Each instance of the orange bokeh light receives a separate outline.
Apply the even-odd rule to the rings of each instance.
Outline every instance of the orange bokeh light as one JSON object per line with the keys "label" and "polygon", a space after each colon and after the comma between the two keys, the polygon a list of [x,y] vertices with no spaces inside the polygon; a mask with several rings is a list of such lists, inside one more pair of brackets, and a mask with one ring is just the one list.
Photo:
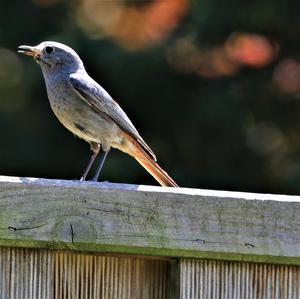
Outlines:
{"label": "orange bokeh light", "polygon": [[277,47],[274,47],[268,39],[263,36],[257,34],[243,33],[234,33],[229,36],[226,42],[225,46],[228,56],[235,60],[241,64],[247,65],[253,67],[260,67],[264,66],[269,63],[273,60],[277,53]]}
{"label": "orange bokeh light", "polygon": [[179,71],[186,73],[195,73],[203,77],[212,79],[221,77],[234,75],[238,72],[240,68],[246,65],[254,68],[262,67],[274,60],[278,52],[278,46],[273,45],[267,38],[256,34],[242,33],[235,33],[230,35],[223,45],[215,46],[209,49],[204,49],[196,44],[196,42],[189,38],[180,38],[167,53],[167,57],[170,64]]}
{"label": "orange bokeh light", "polygon": [[169,1],[153,0],[148,3],[142,3],[139,5],[127,5],[117,0],[105,1],[98,1],[82,0],[77,9],[77,15],[81,26],[85,31],[90,33],[95,36],[98,34],[110,37],[126,49],[139,49],[148,47],[158,43],[177,26],[179,22],[186,13],[189,5],[189,0],[175,0]]}

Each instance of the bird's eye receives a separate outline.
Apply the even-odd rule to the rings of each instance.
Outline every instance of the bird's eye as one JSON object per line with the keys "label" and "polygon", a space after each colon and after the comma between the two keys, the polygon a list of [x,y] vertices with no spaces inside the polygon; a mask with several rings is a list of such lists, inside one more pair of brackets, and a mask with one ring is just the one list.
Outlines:
{"label": "bird's eye", "polygon": [[45,51],[47,54],[51,54],[54,50],[52,47],[48,46],[46,48],[45,46]]}

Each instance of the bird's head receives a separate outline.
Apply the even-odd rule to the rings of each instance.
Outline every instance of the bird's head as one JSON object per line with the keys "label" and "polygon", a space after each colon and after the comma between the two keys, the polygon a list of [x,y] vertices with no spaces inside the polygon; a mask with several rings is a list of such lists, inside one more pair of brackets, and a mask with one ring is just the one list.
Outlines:
{"label": "bird's head", "polygon": [[18,47],[18,52],[26,55],[31,56],[39,63],[43,71],[47,72],[51,72],[59,70],[70,73],[75,72],[79,69],[84,68],[81,60],[77,53],[71,48],[61,43],[50,41],[45,41],[36,46],[32,46],[22,45]]}

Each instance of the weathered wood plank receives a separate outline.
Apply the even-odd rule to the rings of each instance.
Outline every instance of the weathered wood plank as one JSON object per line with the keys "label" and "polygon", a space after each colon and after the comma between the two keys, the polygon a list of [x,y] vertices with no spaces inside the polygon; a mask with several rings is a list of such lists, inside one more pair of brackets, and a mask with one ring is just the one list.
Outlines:
{"label": "weathered wood plank", "polygon": [[38,299],[47,299],[53,298],[53,276],[54,260],[52,251],[47,250],[25,249],[3,248],[0,247],[0,298],[3,299],[25,298]]}
{"label": "weathered wood plank", "polygon": [[294,266],[247,263],[219,261],[213,261],[189,259],[182,259],[180,262],[180,299],[242,299],[300,299],[300,267]]}
{"label": "weathered wood plank", "polygon": [[259,194],[232,192],[154,187],[100,183],[38,179],[28,178],[0,177],[0,246],[50,248],[63,250],[139,254],[175,257],[187,257],[294,264],[300,266],[300,197],[294,196]]}
{"label": "weathered wood plank", "polygon": [[0,299],[61,299],[66,298],[99,299],[174,299],[171,295],[170,272],[172,262],[168,260],[120,256],[104,256],[38,249],[6,248],[0,248]]}

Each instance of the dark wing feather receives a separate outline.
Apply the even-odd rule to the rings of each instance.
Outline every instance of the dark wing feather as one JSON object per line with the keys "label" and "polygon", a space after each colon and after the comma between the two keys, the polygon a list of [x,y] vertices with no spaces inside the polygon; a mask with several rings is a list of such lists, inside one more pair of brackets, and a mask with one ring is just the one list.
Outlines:
{"label": "dark wing feather", "polygon": [[122,129],[136,139],[153,158],[156,161],[155,155],[148,145],[144,141],[126,114],[118,104],[111,97],[99,84],[89,77],[89,80],[86,79],[86,74],[83,75],[79,74],[74,74],[70,76],[69,82],[71,86],[80,97],[83,100],[94,109],[98,111],[103,112],[116,122]]}

